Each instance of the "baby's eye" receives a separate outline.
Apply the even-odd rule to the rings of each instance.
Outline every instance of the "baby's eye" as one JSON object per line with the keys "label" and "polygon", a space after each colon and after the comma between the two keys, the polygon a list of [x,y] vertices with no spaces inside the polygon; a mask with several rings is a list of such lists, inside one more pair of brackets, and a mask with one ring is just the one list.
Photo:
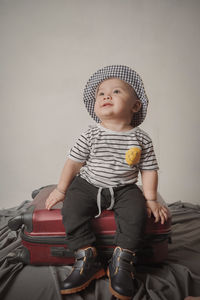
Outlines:
{"label": "baby's eye", "polygon": [[113,93],[115,93],[117,94],[121,92],[117,89],[113,91],[115,92]]}
{"label": "baby's eye", "polygon": [[105,93],[101,92],[100,91],[99,96],[103,96],[104,94]]}

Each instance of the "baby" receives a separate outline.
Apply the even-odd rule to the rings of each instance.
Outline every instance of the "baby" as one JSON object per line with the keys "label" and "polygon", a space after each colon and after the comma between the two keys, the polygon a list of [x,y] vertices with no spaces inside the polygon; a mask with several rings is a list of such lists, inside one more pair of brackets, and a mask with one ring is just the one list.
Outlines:
{"label": "baby", "polygon": [[[113,209],[117,228],[115,238],[115,248],[107,270],[110,290],[113,295],[120,299],[131,299],[137,291],[135,276],[136,251],[140,246],[142,239],[146,217],[153,214],[156,222],[161,221],[162,225],[168,217],[168,209],[157,201],[158,166],[151,139],[139,126],[145,118],[147,110],[148,101],[141,78],[135,71],[126,66],[118,65],[112,65],[99,70],[93,74],[87,83],[84,92],[84,102],[89,113],[98,124],[91,126],[81,135],[72,148],[64,166],[59,182],[55,190],[51,193],[46,201],[46,208],[49,209],[60,201],[64,201],[62,211],[63,221],[66,231],[67,246],[74,251],[76,260],[70,274],[61,284],[61,294],[71,294],[82,290],[88,286],[92,280],[105,276],[105,272],[99,260],[95,245],[95,236],[91,228],[91,218],[99,216],[104,209]],[[136,185],[139,172],[141,173],[143,192]]]}

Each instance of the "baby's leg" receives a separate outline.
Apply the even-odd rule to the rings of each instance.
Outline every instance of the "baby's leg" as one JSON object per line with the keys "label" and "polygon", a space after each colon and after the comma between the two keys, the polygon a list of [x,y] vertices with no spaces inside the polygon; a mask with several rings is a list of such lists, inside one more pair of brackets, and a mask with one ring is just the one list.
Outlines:
{"label": "baby's leg", "polygon": [[146,205],[146,201],[141,190],[137,186],[133,184],[134,185],[127,186],[120,190],[116,192],[114,209],[117,227],[115,242],[116,245],[122,248],[128,249],[134,251],[138,248],[141,241],[143,235],[143,231],[145,227],[145,223],[147,215]]}
{"label": "baby's leg", "polygon": [[116,248],[115,249],[110,263],[108,268],[109,284],[110,291],[116,298],[129,300],[133,298],[137,290],[137,283],[135,279],[135,268],[134,266],[136,262],[135,256],[135,252],[139,247],[144,228],[147,213],[146,208],[146,201],[141,191],[135,184],[120,188],[115,188],[115,203],[114,208],[117,230],[115,241]]}
{"label": "baby's leg", "polygon": [[97,279],[105,275],[105,271],[102,266],[98,258],[96,249],[92,245],[95,240],[95,236],[91,228],[90,222],[92,217],[98,213],[98,210],[96,202],[97,193],[98,189],[91,185],[83,179],[76,177],[68,189],[62,210],[63,222],[66,230],[68,247],[75,251],[75,262],[73,266],[72,271],[61,284],[61,294],[70,294],[78,292],[86,288],[90,284],[92,280]]}
{"label": "baby's leg", "polygon": [[66,197],[63,204],[62,212],[63,218],[63,222],[66,232],[66,240],[68,244],[68,247],[74,251],[88,245],[92,245],[95,241],[95,236],[91,228],[91,220],[98,212],[96,201],[97,193],[98,189],[90,184],[80,177],[76,177],[69,187],[67,191]]}

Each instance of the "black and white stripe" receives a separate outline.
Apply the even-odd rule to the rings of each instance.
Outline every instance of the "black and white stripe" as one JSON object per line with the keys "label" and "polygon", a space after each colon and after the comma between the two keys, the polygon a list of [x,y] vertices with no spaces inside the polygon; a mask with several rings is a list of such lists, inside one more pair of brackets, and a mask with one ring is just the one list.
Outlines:
{"label": "black and white stripe", "polygon": [[[70,151],[69,158],[79,162],[85,162],[85,164],[80,171],[80,176],[88,181],[98,187],[113,187],[121,185],[134,183],[137,182],[139,170],[154,170],[158,169],[158,166],[151,139],[143,130],[137,127],[127,132],[114,132],[105,128],[100,125],[95,125],[90,127],[87,131],[80,136]],[[141,158],[139,164],[130,167],[125,160],[125,154],[131,147],[139,147],[141,150]]]}

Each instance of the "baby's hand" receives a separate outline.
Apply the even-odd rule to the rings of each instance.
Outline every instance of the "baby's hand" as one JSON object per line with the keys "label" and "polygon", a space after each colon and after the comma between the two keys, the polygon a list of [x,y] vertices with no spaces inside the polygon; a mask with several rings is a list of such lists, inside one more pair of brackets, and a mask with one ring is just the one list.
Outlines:
{"label": "baby's hand", "polygon": [[152,213],[153,214],[155,218],[155,222],[159,222],[157,221],[161,220],[161,224],[164,224],[165,220],[166,222],[169,216],[169,212],[167,208],[163,205],[156,201],[148,201],[147,199],[146,203],[147,207],[147,211],[148,217],[150,217]]}
{"label": "baby's hand", "polygon": [[45,203],[46,208],[49,210],[57,203],[63,201],[65,197],[65,195],[57,190],[58,189],[54,189],[50,194]]}

